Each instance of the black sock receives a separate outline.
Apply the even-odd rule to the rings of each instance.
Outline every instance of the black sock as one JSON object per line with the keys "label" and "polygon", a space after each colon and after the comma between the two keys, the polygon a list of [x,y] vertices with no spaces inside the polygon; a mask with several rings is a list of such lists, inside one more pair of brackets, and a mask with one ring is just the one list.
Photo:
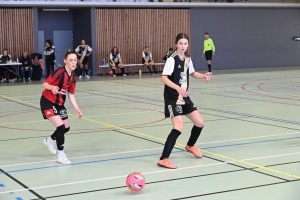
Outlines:
{"label": "black sock", "polygon": [[87,77],[88,73],[88,69],[85,69],[85,74]]}
{"label": "black sock", "polygon": [[153,70],[156,75],[157,73],[155,66],[153,64]]}
{"label": "black sock", "polygon": [[83,70],[84,69],[80,69],[80,76],[82,76]]}
{"label": "black sock", "polygon": [[194,146],[200,135],[203,128],[204,127],[198,127],[194,125],[191,131],[191,134],[189,140],[187,144],[189,146]]}
{"label": "black sock", "polygon": [[115,74],[115,69],[112,69],[113,73],[114,76]]}
{"label": "black sock", "polygon": [[124,68],[121,68],[122,74],[125,74],[125,72]]}
{"label": "black sock", "polygon": [[208,69],[210,73],[211,71],[211,64],[208,64]]}
{"label": "black sock", "polygon": [[65,131],[65,126],[64,124],[58,127],[57,128],[55,132],[56,143],[57,145],[57,149],[61,151],[62,150],[64,149],[64,143],[65,139],[64,135],[66,130]]}
{"label": "black sock", "polygon": [[175,145],[177,139],[181,133],[181,132],[175,129],[172,129],[172,130],[167,139],[165,143],[165,144],[162,155],[160,158],[160,160],[162,160],[169,157],[173,148]]}
{"label": "black sock", "polygon": [[147,66],[148,69],[151,74],[152,74],[152,70],[151,70],[150,66]]}

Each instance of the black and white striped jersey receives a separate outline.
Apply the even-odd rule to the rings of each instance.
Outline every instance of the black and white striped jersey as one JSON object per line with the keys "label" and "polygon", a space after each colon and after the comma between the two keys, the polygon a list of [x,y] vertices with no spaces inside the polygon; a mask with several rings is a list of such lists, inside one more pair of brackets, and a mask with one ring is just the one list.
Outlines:
{"label": "black and white striped jersey", "polygon": [[[187,91],[188,91],[189,81],[189,75],[195,72],[191,58],[188,57],[180,58],[177,53],[178,52],[174,52],[167,60],[164,67],[162,75],[167,76],[168,76],[168,79],[174,83]],[[189,97],[183,97],[174,89],[166,85],[165,84],[164,93],[165,102],[167,102],[170,104],[183,105],[187,104],[192,102],[191,101]]]}

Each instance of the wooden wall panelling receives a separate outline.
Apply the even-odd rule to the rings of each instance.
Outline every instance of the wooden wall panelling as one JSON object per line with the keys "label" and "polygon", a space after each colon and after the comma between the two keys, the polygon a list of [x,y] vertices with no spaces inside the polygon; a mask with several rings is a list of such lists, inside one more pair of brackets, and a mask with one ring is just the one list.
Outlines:
{"label": "wooden wall panelling", "polygon": [[[118,46],[123,62],[124,63],[141,63],[144,46],[148,45],[153,55],[154,62],[162,62],[162,59],[170,46],[175,48],[174,41],[175,37],[179,32],[184,32],[190,35],[190,13],[189,9],[96,9],[96,23],[97,45],[96,47],[97,51],[97,66],[99,66],[104,58],[108,62],[110,51],[113,46]],[[102,69],[98,69],[98,74],[103,73]],[[134,66],[134,71],[137,72],[139,68]],[[162,66],[158,68],[162,71]]]}
{"label": "wooden wall panelling", "polygon": [[1,55],[3,49],[6,48],[8,49],[8,53],[11,55],[13,60],[15,60],[22,55],[23,51],[26,50],[30,53],[33,53],[34,49],[33,21],[33,8],[0,8],[0,47]]}

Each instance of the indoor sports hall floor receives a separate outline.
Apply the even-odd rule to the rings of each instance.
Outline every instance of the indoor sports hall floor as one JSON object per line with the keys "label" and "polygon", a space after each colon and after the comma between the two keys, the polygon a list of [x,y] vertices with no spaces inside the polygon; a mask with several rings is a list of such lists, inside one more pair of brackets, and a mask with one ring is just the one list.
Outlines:
{"label": "indoor sports hall floor", "polygon": [[[76,99],[85,117],[80,120],[74,117],[74,112],[68,101],[67,106],[70,116],[71,130],[66,137],[65,152],[72,162],[72,165],[62,165],[55,162],[56,157],[51,155],[41,141],[55,130],[47,120],[43,120],[39,108],[39,100],[42,89],[39,82],[25,83],[0,84],[0,150],[1,154],[0,165],[0,200],[30,200],[37,199],[70,200],[113,200],[124,199],[163,200],[167,199],[248,200],[258,199],[271,200],[299,200],[300,192],[300,80],[298,67],[284,67],[280,68],[272,68],[214,71],[210,84],[206,84],[201,80],[191,79],[189,93],[205,120],[205,127],[196,145],[202,149],[205,156],[199,160],[184,150],[192,124],[186,119],[185,128],[170,158],[178,167],[177,171],[158,167],[156,164],[162,150],[164,141],[172,127],[169,119],[164,119],[163,108],[163,86],[159,77],[149,75],[122,77],[94,77],[89,81],[77,81]],[[143,173],[147,183],[143,191],[136,193],[130,192],[125,185],[127,175],[135,171]]]}

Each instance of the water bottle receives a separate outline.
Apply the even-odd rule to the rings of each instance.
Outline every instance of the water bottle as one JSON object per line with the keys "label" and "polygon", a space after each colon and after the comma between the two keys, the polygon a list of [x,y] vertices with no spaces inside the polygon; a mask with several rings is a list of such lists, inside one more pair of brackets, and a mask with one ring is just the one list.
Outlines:
{"label": "water bottle", "polygon": [[91,70],[88,70],[88,74],[90,77],[91,73]]}
{"label": "water bottle", "polygon": [[105,59],[103,59],[102,62],[102,66],[106,65],[105,64]]}
{"label": "water bottle", "polygon": [[17,63],[19,63],[19,59],[17,57]]}
{"label": "water bottle", "polygon": [[141,76],[142,72],[140,68],[139,72],[139,76]]}

